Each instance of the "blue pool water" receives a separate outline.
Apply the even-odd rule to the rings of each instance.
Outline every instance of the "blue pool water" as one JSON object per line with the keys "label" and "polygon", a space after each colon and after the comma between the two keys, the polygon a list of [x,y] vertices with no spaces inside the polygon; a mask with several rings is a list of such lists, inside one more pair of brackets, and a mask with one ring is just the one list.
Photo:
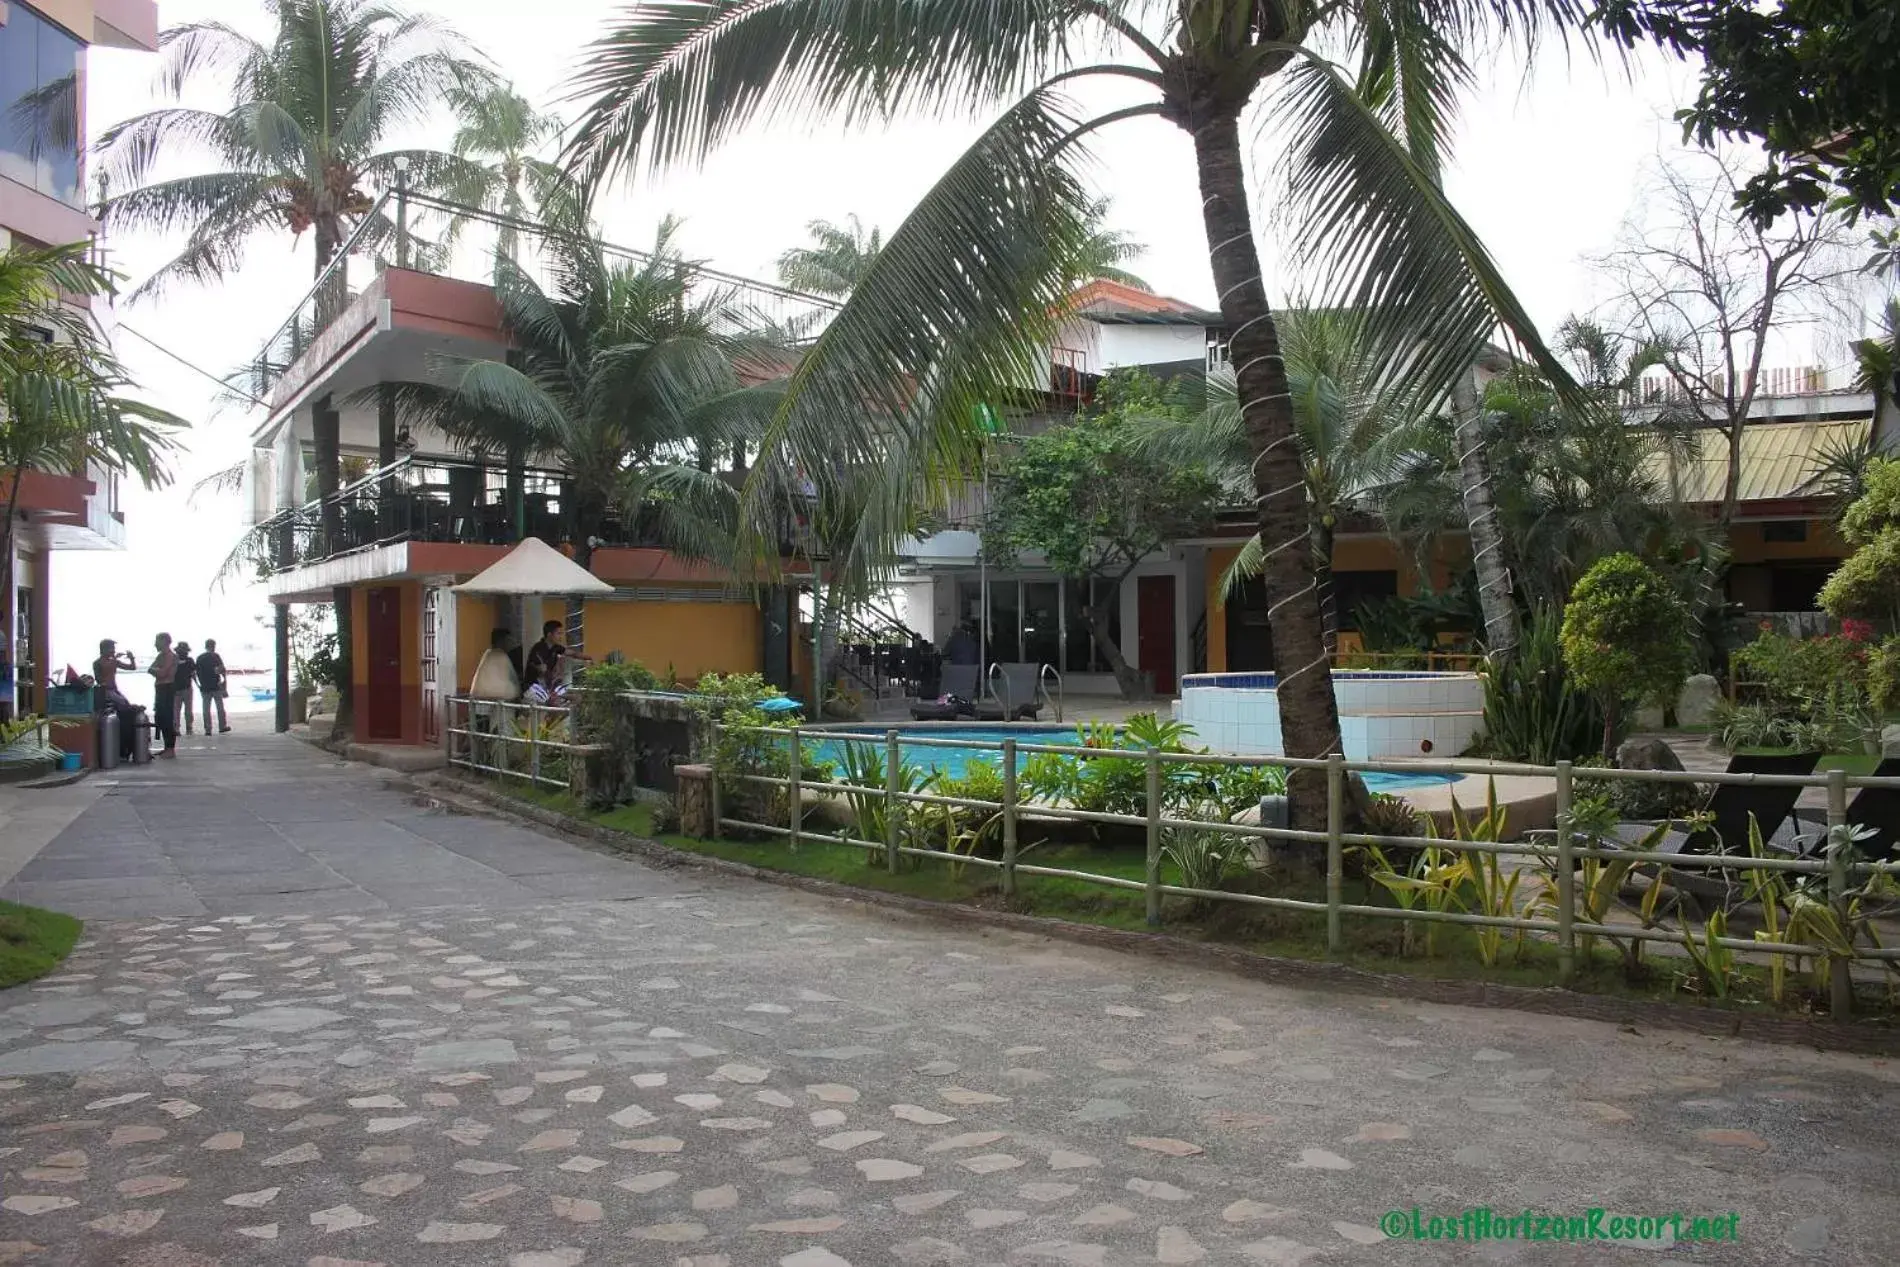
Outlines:
{"label": "blue pool water", "polygon": [[[943,772],[949,778],[962,778],[971,759],[999,762],[1001,752],[938,746],[922,742],[929,739],[953,739],[999,746],[1005,738],[1014,738],[1018,743],[1069,745],[1077,743],[1076,728],[1017,725],[1012,727],[898,727],[903,758],[920,769]],[[1385,792],[1457,782],[1463,776],[1432,773],[1361,772],[1369,791]],[[842,771],[844,745],[855,741],[831,739],[806,744],[808,759],[832,762],[836,771]],[[1019,766],[1025,755],[1019,754]]]}

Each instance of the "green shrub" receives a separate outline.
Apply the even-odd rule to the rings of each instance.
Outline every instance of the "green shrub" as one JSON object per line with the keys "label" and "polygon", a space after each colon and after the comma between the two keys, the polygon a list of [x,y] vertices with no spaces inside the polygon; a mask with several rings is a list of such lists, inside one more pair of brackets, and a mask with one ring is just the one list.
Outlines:
{"label": "green shrub", "polygon": [[1561,618],[1550,608],[1533,611],[1513,657],[1503,664],[1480,669],[1485,691],[1483,748],[1488,755],[1504,760],[1549,766],[1560,760],[1573,760],[1600,749],[1604,725],[1603,708],[1597,697],[1575,685],[1564,665]]}
{"label": "green shrub", "polygon": [[1809,722],[1842,712],[1864,699],[1867,692],[1869,648],[1866,642],[1844,636],[1797,638],[1780,633],[1765,621],[1757,638],[1731,654],[1731,668],[1738,681],[1754,686],[1757,698],[1775,717],[1789,721]]}
{"label": "green shrub", "polygon": [[582,743],[621,746],[631,743],[631,716],[623,713],[616,702],[618,696],[627,692],[653,689],[658,685],[655,676],[636,660],[616,663],[606,662],[585,666],[576,672],[569,700],[576,738]]}
{"label": "green shrub", "polygon": [[[1165,828],[1162,837],[1162,856],[1178,870],[1182,887],[1219,892],[1226,888],[1232,876],[1247,869],[1254,850],[1246,837],[1214,828]],[[1216,805],[1193,807],[1189,815],[1206,821],[1222,811]],[[1212,899],[1198,898],[1193,900],[1197,907],[1208,905]]]}
{"label": "green shrub", "polygon": [[1685,604],[1668,581],[1634,555],[1620,552],[1598,560],[1578,582],[1564,615],[1561,638],[1564,665],[1574,685],[1597,695],[1604,711],[1601,751],[1607,756],[1613,753],[1624,710],[1629,704],[1672,699],[1693,666],[1693,623]]}

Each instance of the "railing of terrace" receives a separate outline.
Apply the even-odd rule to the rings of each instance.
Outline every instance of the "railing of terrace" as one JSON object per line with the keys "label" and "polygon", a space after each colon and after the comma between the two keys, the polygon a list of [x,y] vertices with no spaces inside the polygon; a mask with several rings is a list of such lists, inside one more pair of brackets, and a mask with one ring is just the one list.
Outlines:
{"label": "railing of terrace", "polygon": [[[255,396],[264,397],[370,279],[387,267],[399,267],[484,285],[493,283],[498,255],[507,254],[546,290],[558,285],[559,264],[550,246],[569,236],[564,230],[411,191],[389,190],[380,196],[337,250],[331,262],[246,368],[244,386]],[[732,334],[768,332],[792,345],[815,337],[842,304],[832,298],[808,294],[693,263],[681,265],[694,294],[723,292],[735,300]],[[611,261],[648,262],[651,253],[607,243],[602,248]]]}
{"label": "railing of terrace", "polygon": [[[790,804],[804,804],[803,745],[817,741],[862,743],[880,748],[885,787],[830,782],[814,787],[882,804],[883,840],[807,829],[801,813],[787,813],[784,825],[728,816],[729,798],[716,771],[712,789],[713,828],[787,838],[795,848],[801,837],[850,845],[878,854],[892,872],[906,856],[995,870],[1005,896],[1014,896],[1019,875],[1049,876],[1144,894],[1147,920],[1158,927],[1166,895],[1275,908],[1325,916],[1329,952],[1342,952],[1344,919],[1417,921],[1534,934],[1555,941],[1562,976],[1574,974],[1580,948],[1597,939],[1671,943],[1699,951],[1815,962],[1827,966],[1831,1011],[1844,1018],[1852,1008],[1851,962],[1876,964],[1893,979],[1900,976],[1900,950],[1858,940],[1867,916],[1857,908],[1856,886],[1900,878],[1900,862],[1859,862],[1847,816],[1849,788],[1900,790],[1900,780],[1850,776],[1838,770],[1819,776],[1588,769],[1589,778],[1643,782],[1823,787],[1827,798],[1827,831],[1817,852],[1794,856],[1751,853],[1692,854],[1614,847],[1576,827],[1573,763],[1544,767],[1470,761],[1380,763],[1117,749],[1031,742],[970,740],[902,733],[721,726],[781,740],[790,747],[789,776],[739,775],[735,782],[785,790]],[[1388,836],[1344,831],[1347,774],[1380,770],[1482,776],[1533,776],[1555,781],[1557,829],[1545,839],[1506,842],[1422,836]],[[1647,870],[1658,884],[1673,872],[1719,880],[1777,879],[1805,889],[1799,897],[1829,911],[1838,933],[1793,941],[1787,924],[1752,938],[1727,936],[1724,925],[1611,924],[1578,905],[1578,869],[1619,863]],[[1539,917],[1509,902],[1484,912],[1376,906],[1344,900],[1345,851],[1364,846],[1408,850],[1439,849],[1451,856],[1534,862],[1546,872],[1554,917]],[[1175,768],[1190,764],[1324,770],[1327,789],[1327,829],[1321,832],[1169,815],[1164,791]],[[1324,847],[1324,902],[1163,883],[1163,833],[1180,829]],[[1141,761],[1145,774],[1141,814],[1102,812],[1023,799],[1017,776],[1019,759],[1032,754]],[[1031,814],[1037,818],[1142,828],[1146,836],[1146,868],[1141,881],[1082,870],[1034,865],[1020,861],[1019,829]],[[964,750],[994,759],[1002,772],[1002,799],[994,802],[906,789],[900,777],[905,746]],[[955,806],[1000,816],[1001,857],[990,858],[907,844],[903,821],[912,806]],[[1827,921],[1812,919],[1802,927],[1826,929]]]}

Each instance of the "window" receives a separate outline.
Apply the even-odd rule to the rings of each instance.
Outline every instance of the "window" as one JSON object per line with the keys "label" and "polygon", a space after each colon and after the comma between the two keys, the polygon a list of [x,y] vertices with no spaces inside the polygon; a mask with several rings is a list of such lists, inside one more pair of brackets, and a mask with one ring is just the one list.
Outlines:
{"label": "window", "polygon": [[[1064,673],[1109,672],[1109,667],[1106,660],[1094,645],[1085,614],[1082,588],[1073,581],[1064,581],[1064,592],[1066,638],[1064,659],[1061,668]],[[1111,582],[1096,578],[1091,584],[1098,602],[1107,604],[1109,637],[1120,647],[1120,602],[1115,600],[1118,592]]]}
{"label": "window", "polygon": [[0,26],[0,175],[75,207],[82,206],[78,185],[79,117],[77,83],[82,47],[77,39],[17,0],[5,5],[6,20]]}
{"label": "window", "polygon": [[1765,543],[1801,543],[1807,540],[1807,522],[1802,520],[1768,521],[1762,524],[1762,538]]}

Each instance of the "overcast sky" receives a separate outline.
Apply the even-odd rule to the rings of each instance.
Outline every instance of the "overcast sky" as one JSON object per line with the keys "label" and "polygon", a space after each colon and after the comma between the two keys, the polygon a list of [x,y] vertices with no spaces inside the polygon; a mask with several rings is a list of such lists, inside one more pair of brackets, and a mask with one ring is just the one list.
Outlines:
{"label": "overcast sky", "polygon": [[[1694,77],[1682,66],[1652,55],[1638,59],[1631,74],[1551,54],[1530,75],[1506,58],[1485,66],[1479,92],[1467,104],[1445,186],[1543,327],[1601,300],[1602,286],[1586,259],[1611,247],[1649,168],[1680,148],[1670,112],[1690,95]],[[56,556],[55,658],[82,662],[102,635],[143,650],[160,627],[197,644],[217,636],[229,661],[268,659],[261,592],[244,586],[213,594],[211,581],[241,527],[236,496],[185,497],[194,479],[243,458],[256,417],[234,408],[213,410],[214,386],[123,331],[118,346],[151,399],[195,421],[172,489],[125,495],[131,547],[127,552]],[[770,279],[775,255],[802,240],[806,221],[854,213],[889,232],[976,132],[972,120],[915,123],[873,133],[784,126],[730,145],[702,169],[639,182],[611,202],[603,224],[610,239],[638,247],[666,213],[683,217],[686,253],[724,269]],[[1201,304],[1213,301],[1186,135],[1157,120],[1135,120],[1099,134],[1096,179],[1113,204],[1110,220],[1149,247],[1136,269],[1161,290]],[[118,321],[185,359],[220,374],[252,356],[310,285],[312,244],[280,237],[257,240],[241,274],[218,286],[180,290],[120,310]],[[586,43],[622,4],[605,0],[434,0],[413,6],[439,13],[527,95],[571,119],[579,110],[557,100]],[[155,56],[95,48],[88,77],[91,131],[158,105]],[[159,0],[165,24],[214,18],[263,31],[245,0]],[[110,243],[116,266],[138,281],[176,250],[177,241],[125,235]],[[446,122],[418,141],[446,142]],[[1277,262],[1268,240],[1262,248],[1270,273]]]}

